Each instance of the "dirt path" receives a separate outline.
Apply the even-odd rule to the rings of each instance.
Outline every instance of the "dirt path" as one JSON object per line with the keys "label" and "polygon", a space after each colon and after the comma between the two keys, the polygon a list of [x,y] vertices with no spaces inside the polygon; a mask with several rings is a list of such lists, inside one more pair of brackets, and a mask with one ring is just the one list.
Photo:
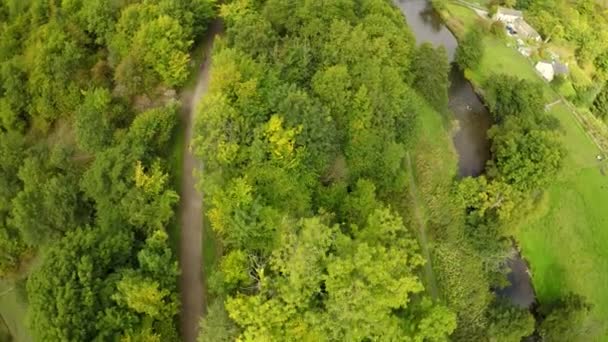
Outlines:
{"label": "dirt path", "polygon": [[196,112],[196,105],[207,90],[209,78],[210,57],[215,35],[222,31],[221,21],[216,20],[210,26],[204,42],[204,51],[205,59],[200,67],[195,90],[188,89],[181,95],[183,120],[185,132],[185,136],[182,183],[181,187],[180,222],[181,228],[179,262],[181,273],[179,283],[181,294],[181,328],[182,342],[195,342],[198,334],[199,321],[206,305],[203,281],[202,256],[203,204],[202,197],[196,189],[196,180],[195,173],[201,169],[201,164],[195,158],[191,152],[190,146],[193,136],[193,129]]}

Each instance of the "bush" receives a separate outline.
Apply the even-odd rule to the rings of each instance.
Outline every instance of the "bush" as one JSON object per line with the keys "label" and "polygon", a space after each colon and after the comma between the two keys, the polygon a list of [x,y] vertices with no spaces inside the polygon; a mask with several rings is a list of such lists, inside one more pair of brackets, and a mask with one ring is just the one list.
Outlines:
{"label": "bush", "polygon": [[493,21],[490,28],[490,33],[496,37],[501,39],[505,39],[506,37],[506,32],[505,25],[500,21]]}
{"label": "bush", "polygon": [[468,69],[473,70],[477,68],[481,62],[483,55],[483,33],[478,29],[473,29],[466,33],[464,38],[461,43],[460,43],[456,52],[456,62],[462,70]]}

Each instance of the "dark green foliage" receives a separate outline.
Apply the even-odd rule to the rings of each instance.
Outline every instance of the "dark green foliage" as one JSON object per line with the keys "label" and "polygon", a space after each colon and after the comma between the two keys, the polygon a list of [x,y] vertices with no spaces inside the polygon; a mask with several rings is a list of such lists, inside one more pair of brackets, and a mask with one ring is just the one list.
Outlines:
{"label": "dark green foliage", "polygon": [[593,103],[592,110],[594,114],[598,117],[605,120],[608,115],[608,86],[604,85],[602,89],[597,95]]}
{"label": "dark green foliage", "polygon": [[518,79],[514,77],[502,75],[494,75],[486,84],[487,93],[486,97],[492,114],[496,123],[488,133],[491,140],[492,159],[487,163],[487,173],[489,178],[506,183],[518,191],[527,192],[540,189],[550,181],[560,168],[565,151],[560,145],[557,134],[554,130],[553,120],[545,114],[541,87],[537,87],[534,82]]}
{"label": "dark green foliage", "polygon": [[448,76],[450,67],[447,58],[447,53],[444,47],[440,47],[436,49],[429,43],[423,43],[417,50],[414,56],[412,68],[413,70],[413,85],[416,90],[422,94],[425,98],[438,112],[442,112],[447,108],[448,102],[448,93],[449,83]]}
{"label": "dark green foliage", "polygon": [[553,303],[545,304],[541,306],[541,311],[544,317],[538,329],[541,337],[548,341],[573,341],[586,336],[589,313],[592,307],[583,296],[575,294],[568,294]]}
{"label": "dark green foliage", "polygon": [[529,310],[513,306],[503,300],[496,300],[489,311],[489,330],[488,334],[491,341],[519,342],[525,337],[532,335],[535,328],[535,320]]}
{"label": "dark green foliage", "polygon": [[69,160],[69,156],[63,155],[61,150],[55,150],[50,153],[46,151],[42,151],[38,154],[25,160],[18,173],[19,178],[24,186],[13,200],[10,220],[10,224],[19,230],[24,241],[31,246],[37,246],[51,238],[60,236],[65,232],[76,227],[82,222],[83,216],[79,211],[81,207],[81,197],[77,183],[78,176]]}
{"label": "dark green foliage", "polygon": [[174,328],[166,329],[164,321],[173,319],[177,312],[176,282],[177,266],[166,243],[168,235],[160,230],[152,234],[141,251],[135,257],[132,243],[133,235],[120,227],[86,227],[69,233],[46,252],[43,262],[32,275],[27,286],[31,314],[30,325],[37,337],[43,340],[84,340],[124,338],[145,334],[150,335],[154,332],[164,341],[175,340]]}
{"label": "dark green foliage", "polygon": [[25,246],[17,228],[9,224],[8,219],[11,208],[11,204],[12,200],[20,190],[22,185],[18,176],[18,172],[24,155],[25,140],[20,134],[13,132],[0,133],[0,276],[4,275],[15,268],[18,264],[20,255],[25,251]]}
{"label": "dark green foliage", "polygon": [[43,341],[142,340],[178,341],[176,319],[178,311],[175,258],[171,253],[165,228],[173,218],[178,197],[168,180],[164,163],[171,135],[178,120],[179,105],[166,99],[140,105],[141,94],[156,98],[170,87],[182,85],[189,73],[189,49],[194,39],[201,37],[215,11],[215,2],[210,0],[111,1],[49,1],[43,0],[21,1],[7,0],[0,3],[0,277],[9,276],[23,265],[23,259],[45,249],[28,283],[30,321],[35,339]]}
{"label": "dark green foliage", "polygon": [[497,21],[492,22],[490,29],[491,34],[498,38],[503,39],[507,37],[505,26],[502,22],[497,20]]}
{"label": "dark green foliage", "polygon": [[[108,306],[110,300],[109,295],[113,293],[118,279],[114,277],[107,277],[108,273],[119,267],[128,263],[131,256],[130,235],[119,230],[105,231],[103,235],[96,232],[97,228],[86,227],[69,233],[49,249],[38,271],[33,273],[27,284],[31,315],[30,322],[36,336],[43,340],[92,340],[97,334],[96,326],[98,319],[105,315],[104,309]],[[119,324],[128,324],[130,319],[125,319]],[[136,318],[130,317],[131,322]]]}
{"label": "dark green foliage", "polygon": [[520,191],[530,191],[542,188],[551,181],[561,167],[564,151],[560,144],[556,133],[538,128],[531,128],[517,119],[509,118],[502,126],[492,128],[488,134],[492,141],[492,151],[493,159],[488,163],[487,170],[489,176],[505,182],[513,186]]}
{"label": "dark green foliage", "polygon": [[542,88],[534,82],[517,78],[506,74],[501,74],[491,77],[486,83],[484,89],[486,92],[485,96],[490,108],[490,111],[496,123],[500,124],[508,117],[517,117],[526,121],[533,120],[543,115],[544,109],[544,102]]}
{"label": "dark green foliage", "polygon": [[84,150],[91,152],[95,152],[100,151],[107,147],[111,141],[112,128],[110,122],[113,116],[112,100],[110,92],[106,89],[102,88],[92,90],[86,94],[82,105],[77,109],[75,124],[78,145]]}
{"label": "dark green foliage", "polygon": [[468,69],[475,70],[479,65],[483,55],[483,32],[479,29],[472,29],[466,33],[464,37],[460,42],[456,51],[455,59],[458,65],[463,71]]}

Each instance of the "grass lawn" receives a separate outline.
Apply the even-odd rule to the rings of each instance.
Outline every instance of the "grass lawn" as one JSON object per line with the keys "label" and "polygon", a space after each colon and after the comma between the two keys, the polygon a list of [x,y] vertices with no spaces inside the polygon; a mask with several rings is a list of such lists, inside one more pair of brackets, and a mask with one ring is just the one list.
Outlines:
{"label": "grass lawn", "polygon": [[[564,168],[560,175],[547,190],[548,204],[541,214],[522,225],[516,234],[524,256],[531,265],[534,286],[541,302],[549,301],[569,292],[574,292],[585,296],[594,306],[592,313],[596,329],[601,329],[602,341],[608,337],[608,331],[601,325],[608,321],[608,249],[605,244],[608,239],[608,211],[605,206],[608,201],[608,176],[603,176],[600,170],[601,165],[595,160],[599,151],[595,144],[590,140],[567,107],[561,103],[551,108],[550,113],[559,119],[563,130],[562,139],[568,154],[564,162]],[[539,80],[530,62],[500,40],[488,36],[484,42],[485,54],[479,70],[468,75],[474,83],[481,84],[491,73],[506,73],[523,78]],[[448,8],[451,15],[455,17],[463,28],[476,24],[475,12],[461,6],[450,4]],[[547,83],[541,82],[548,101],[558,97]]]}
{"label": "grass lawn", "polygon": [[[27,342],[32,340],[25,325],[25,320],[27,305],[25,302],[23,290],[12,282],[5,280],[0,280],[0,317],[8,329],[14,341],[21,342]],[[2,327],[0,326],[0,338],[2,335]],[[0,325],[3,323],[0,320]]]}

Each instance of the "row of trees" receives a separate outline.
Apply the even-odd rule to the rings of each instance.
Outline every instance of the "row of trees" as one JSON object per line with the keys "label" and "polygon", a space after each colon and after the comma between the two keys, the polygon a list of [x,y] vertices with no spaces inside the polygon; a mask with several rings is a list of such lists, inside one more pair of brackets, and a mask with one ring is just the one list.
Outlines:
{"label": "row of trees", "polygon": [[167,228],[173,221],[178,198],[168,172],[168,146],[179,119],[179,104],[170,100],[140,106],[144,97],[154,97],[184,83],[189,73],[189,50],[195,37],[200,36],[214,11],[214,2],[209,0],[169,1],[29,1],[3,0],[0,6],[0,277],[9,277],[33,254],[38,259],[27,281],[28,321],[35,339],[43,341],[71,340],[75,341],[106,340],[178,341],[176,320],[179,309],[177,294],[177,263],[169,244]]}
{"label": "row of trees", "polygon": [[[415,143],[419,110],[415,87],[443,111],[447,102],[447,62],[443,54],[427,46],[417,49],[401,14],[386,0],[285,2],[273,0],[255,2],[236,0],[221,6],[227,34],[214,53],[210,92],[201,102],[195,149],[205,167],[201,183],[208,207],[207,214],[224,247],[222,257],[209,283],[216,299],[202,323],[201,341],[262,340],[417,340],[442,341],[456,328],[456,315],[444,305],[428,297],[418,271],[425,262],[416,241],[406,224],[410,220],[400,208],[407,191],[408,176],[403,165],[407,151]],[[430,75],[423,71],[431,68],[427,55],[445,66],[443,73]],[[445,87],[438,94],[431,91],[433,81],[443,82]]]}

